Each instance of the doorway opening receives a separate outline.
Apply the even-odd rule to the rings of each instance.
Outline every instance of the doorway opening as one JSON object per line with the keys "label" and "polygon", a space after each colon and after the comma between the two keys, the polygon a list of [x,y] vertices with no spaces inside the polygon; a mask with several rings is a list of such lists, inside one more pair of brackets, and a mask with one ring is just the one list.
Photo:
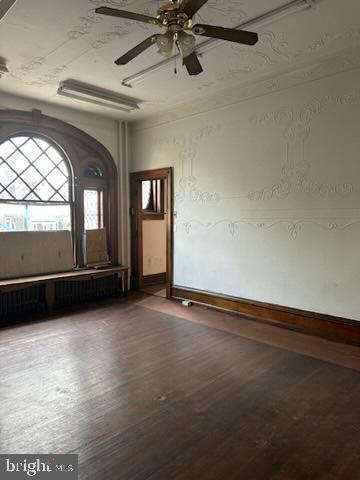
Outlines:
{"label": "doorway opening", "polygon": [[173,175],[172,168],[159,169],[132,173],[130,177],[131,193],[131,265],[132,269],[131,278],[131,285],[133,289],[143,291],[148,294],[170,298],[173,275],[173,199],[172,187]]}

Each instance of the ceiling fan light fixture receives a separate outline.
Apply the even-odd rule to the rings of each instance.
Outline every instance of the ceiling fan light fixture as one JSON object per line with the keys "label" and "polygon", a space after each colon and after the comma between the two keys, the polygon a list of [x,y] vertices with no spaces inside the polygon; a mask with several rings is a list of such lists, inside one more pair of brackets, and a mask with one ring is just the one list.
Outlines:
{"label": "ceiling fan light fixture", "polygon": [[162,55],[162,56],[166,58],[170,58],[173,54],[174,44],[174,38],[172,33],[168,32],[166,33],[158,36],[156,42],[156,43],[158,47],[158,53]]}
{"label": "ceiling fan light fixture", "polygon": [[178,43],[179,48],[181,52],[182,58],[185,58],[192,54],[195,50],[196,46],[196,40],[194,36],[186,33],[187,32],[181,31],[178,35],[177,41]]}

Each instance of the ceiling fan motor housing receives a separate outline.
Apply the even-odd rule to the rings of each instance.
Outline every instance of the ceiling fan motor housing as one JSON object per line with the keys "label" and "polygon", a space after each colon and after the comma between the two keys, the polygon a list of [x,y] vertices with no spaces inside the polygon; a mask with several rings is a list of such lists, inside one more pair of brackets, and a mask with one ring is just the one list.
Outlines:
{"label": "ceiling fan motor housing", "polygon": [[184,29],[191,29],[193,25],[193,19],[188,17],[186,13],[180,12],[180,5],[178,1],[172,1],[166,4],[159,8],[156,18],[159,26],[167,28],[167,30],[173,33],[178,33]]}

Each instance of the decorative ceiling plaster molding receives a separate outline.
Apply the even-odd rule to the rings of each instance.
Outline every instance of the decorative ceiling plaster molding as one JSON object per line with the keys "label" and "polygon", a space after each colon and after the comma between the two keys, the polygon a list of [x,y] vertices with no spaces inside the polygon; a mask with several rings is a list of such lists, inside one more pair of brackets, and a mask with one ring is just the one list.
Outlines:
{"label": "decorative ceiling plaster molding", "polygon": [[120,27],[116,28],[112,31],[101,33],[97,39],[93,41],[91,41],[91,47],[94,49],[99,49],[109,44],[115,40],[119,40],[123,38],[131,32],[131,28],[129,24],[128,28]]}
{"label": "decorative ceiling plaster molding", "polygon": [[[238,0],[227,0],[224,2],[217,0],[209,0],[203,9],[198,12],[197,17],[199,23],[203,23],[208,21],[209,17],[208,13],[215,13],[218,17],[221,15],[227,19],[231,18],[233,24],[238,24],[246,20],[248,16],[246,12],[243,8],[243,2],[239,2]],[[220,23],[220,20],[217,22]]]}
{"label": "decorative ceiling plaster molding", "polygon": [[96,13],[92,12],[87,15],[79,18],[79,24],[74,26],[71,30],[67,32],[67,36],[69,40],[76,40],[90,33],[94,25],[99,23],[101,20],[100,16],[95,14]]}
{"label": "decorative ceiling plaster molding", "polygon": [[[349,0],[349,9],[355,13],[351,16],[334,0],[319,2],[317,8],[305,13],[259,29],[260,41],[253,49],[228,43],[213,53],[209,51],[203,58],[204,63],[209,65],[203,75],[184,82],[181,88],[175,88],[169,80],[170,70],[146,82],[142,87],[142,96],[148,100],[142,111],[133,118],[149,117],[149,123],[139,124],[136,128],[159,124],[227,106],[246,99],[280,90],[299,83],[309,81],[353,68],[356,62],[338,54],[336,61],[319,60],[319,56],[360,44],[360,29],[353,18],[360,10],[357,0]],[[103,5],[152,15],[165,0],[77,0],[73,14],[64,12],[59,3],[51,7],[46,0],[42,0],[43,6],[40,12],[40,1],[36,3],[38,8],[30,8],[27,2],[20,2],[3,22],[4,28],[0,35],[0,42],[6,45],[6,55],[10,62],[9,68],[13,75],[4,77],[1,82],[2,91],[56,103],[56,84],[66,76],[86,78],[94,63],[98,66],[106,64],[106,80],[101,69],[90,72],[99,85],[104,80],[107,88],[120,89],[119,78],[132,72],[133,65],[116,69],[112,62],[121,51],[129,48],[155,30],[149,25],[124,19],[110,19],[95,14],[95,8]],[[269,8],[269,0],[254,2],[250,0],[209,0],[200,13],[205,23],[233,26]],[[40,13],[42,18],[51,25],[48,54],[43,43],[43,30],[39,27],[31,36],[25,37],[32,20],[39,23]],[[286,73],[302,62],[306,66],[312,57],[312,68],[298,70],[298,77]],[[140,66],[145,69],[156,55],[154,49],[150,56],[144,54],[138,61]],[[339,24],[333,21],[340,11],[344,13]],[[28,37],[28,43],[25,50],[21,50],[20,45]],[[308,35],[300,37],[299,32],[305,30]],[[279,4],[281,0],[272,0],[272,5]],[[62,22],[55,22],[59,14]],[[108,116],[116,117],[109,112]]]}
{"label": "decorative ceiling plaster molding", "polygon": [[159,126],[187,118],[207,113],[222,108],[227,108],[252,98],[257,98],[270,93],[277,92],[311,82],[343,73],[352,70],[360,68],[360,48],[352,48],[326,58],[308,65],[276,75],[271,76],[255,82],[249,82],[238,87],[224,90],[220,93],[215,95],[205,97],[196,101],[195,100],[186,104],[181,104],[162,113],[134,122],[133,127],[133,131],[139,131]]}
{"label": "decorative ceiling plaster molding", "polygon": [[[248,74],[264,70],[268,67],[272,67],[297,60],[299,58],[304,58],[307,54],[324,49],[330,45],[337,42],[351,41],[353,43],[359,43],[360,35],[360,29],[353,28],[342,34],[332,35],[326,34],[322,37],[301,50],[289,51],[289,43],[284,40],[284,38],[280,39],[271,31],[259,32],[259,42],[255,48],[244,47],[240,47],[236,45],[230,47],[233,54],[232,58],[237,60],[230,60],[230,65],[224,75],[217,76],[215,82],[223,82],[230,78],[231,79],[241,78],[244,74]],[[202,91],[213,86],[208,84],[197,88]],[[239,68],[239,61],[242,66]]]}
{"label": "decorative ceiling plaster molding", "polygon": [[13,78],[22,82],[23,84],[31,86],[45,86],[51,84],[57,84],[59,78],[67,69],[67,65],[60,65],[57,67],[52,68],[46,71],[45,73],[38,75],[36,80],[27,80],[29,77],[28,73],[42,68],[44,63],[46,59],[43,57],[37,57],[31,62],[11,72],[10,75]]}
{"label": "decorative ceiling plaster molding", "polygon": [[311,43],[304,51],[312,52],[317,51],[323,49],[331,44],[337,42],[337,43],[347,40],[354,41],[358,42],[360,38],[360,28],[352,28],[344,33],[336,34],[331,34],[327,33],[323,34],[321,38]]}
{"label": "decorative ceiling plaster molding", "polygon": [[[99,25],[104,26],[104,19],[95,13],[93,8],[87,15],[79,18],[78,25],[75,25],[67,34],[68,39],[73,41],[91,34],[95,26]],[[121,19],[118,26],[117,24],[113,29],[113,30],[102,32],[98,38],[91,41],[91,46],[95,49],[101,48],[101,47],[110,43],[114,40],[122,38],[127,35],[128,35],[134,31],[134,23],[125,19]],[[97,0],[90,0],[90,3],[94,5],[95,7],[106,4],[113,7],[121,8],[128,7],[133,2],[121,2]],[[145,31],[150,31],[150,28],[147,24],[137,23],[137,29],[141,29]]]}
{"label": "decorative ceiling plaster molding", "polygon": [[288,50],[288,43],[284,41],[283,34],[277,35],[270,31],[259,32],[259,41],[256,47],[248,47],[237,45],[229,45],[230,51],[229,62],[228,66],[221,75],[217,75],[213,81],[204,83],[198,86],[196,90],[202,92],[207,89],[213,88],[218,83],[226,82],[230,79],[234,80],[239,79],[243,80],[245,75],[265,70],[269,67],[274,67],[282,62],[291,60],[293,56]]}
{"label": "decorative ceiling plaster molding", "polygon": [[133,0],[89,0],[89,3],[94,5],[95,8],[104,5],[110,6],[116,8],[126,8],[130,6],[135,3],[137,3]]}

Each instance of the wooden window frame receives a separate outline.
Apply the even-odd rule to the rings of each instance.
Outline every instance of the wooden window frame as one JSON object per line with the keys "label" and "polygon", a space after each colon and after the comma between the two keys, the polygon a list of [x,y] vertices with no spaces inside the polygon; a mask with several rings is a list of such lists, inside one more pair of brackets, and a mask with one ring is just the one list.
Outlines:
{"label": "wooden window frame", "polygon": [[[63,121],[44,115],[38,110],[27,112],[15,110],[0,110],[0,143],[13,136],[21,135],[42,137],[63,153],[70,166],[73,180],[71,202],[73,203],[71,216],[73,236],[75,265],[83,268],[84,264],[82,245],[82,236],[84,229],[84,222],[83,193],[84,189],[95,188],[103,190],[103,218],[108,240],[110,261],[112,265],[118,265],[118,212],[117,171],[115,163],[109,151],[94,138],[77,128]],[[86,176],[85,172],[88,165],[94,165],[101,169],[104,177],[96,177]]]}
{"label": "wooden window frame", "polygon": [[[103,187],[85,187],[83,191],[83,192],[88,191],[94,191],[98,193],[98,225],[99,223],[98,229],[101,229],[106,228],[104,214],[104,212],[106,209],[104,205],[104,199],[106,195],[103,193],[105,193]],[[84,229],[86,229],[85,222],[85,205],[83,206],[84,210]]]}
{"label": "wooden window frame", "polygon": [[[154,200],[155,196],[155,203],[152,208],[148,209],[142,209],[143,220],[163,220],[165,217],[165,201],[164,194],[165,190],[164,185],[165,180],[160,178],[160,179],[147,180],[151,182],[150,194]],[[160,189],[158,189],[158,185],[160,185]],[[154,190],[154,184],[155,186],[155,193]]]}

